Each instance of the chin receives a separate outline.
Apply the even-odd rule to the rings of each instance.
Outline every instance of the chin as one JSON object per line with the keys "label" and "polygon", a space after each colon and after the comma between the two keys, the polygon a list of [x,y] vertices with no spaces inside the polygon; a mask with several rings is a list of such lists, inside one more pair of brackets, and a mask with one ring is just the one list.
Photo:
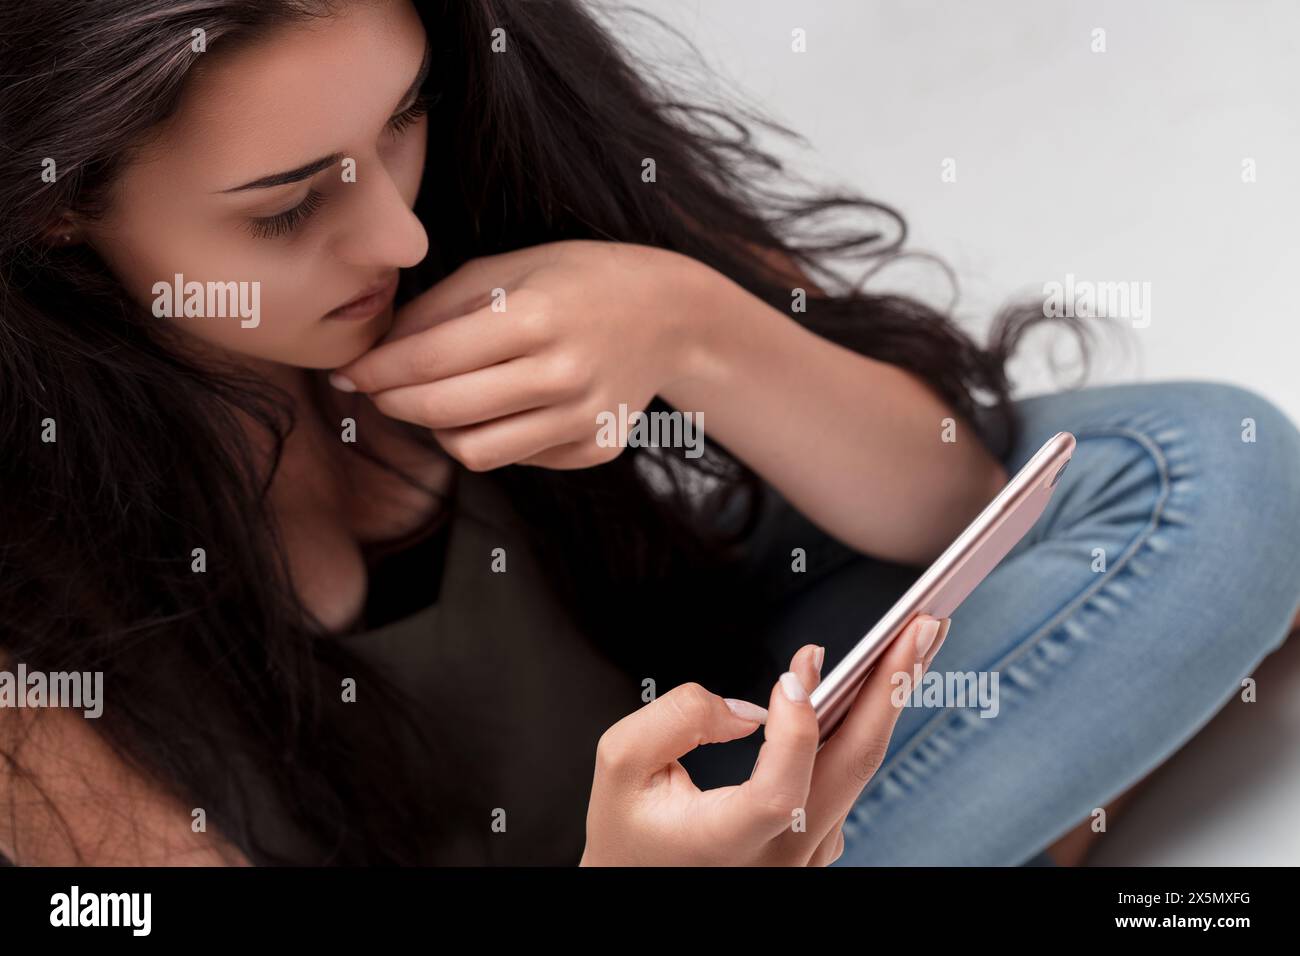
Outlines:
{"label": "chin", "polygon": [[391,315],[382,315],[376,318],[349,325],[341,325],[321,332],[319,347],[312,350],[311,361],[295,363],[309,368],[333,369],[347,364],[360,357],[376,345],[386,334],[391,325]]}

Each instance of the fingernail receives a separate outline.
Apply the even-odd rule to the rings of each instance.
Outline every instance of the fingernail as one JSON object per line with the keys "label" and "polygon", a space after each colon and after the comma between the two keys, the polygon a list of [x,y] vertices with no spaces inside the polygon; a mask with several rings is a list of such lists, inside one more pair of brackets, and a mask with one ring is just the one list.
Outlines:
{"label": "fingernail", "polygon": [[756,721],[763,724],[767,718],[767,709],[753,703],[744,700],[729,698],[724,698],[725,703],[734,714],[742,719]]}
{"label": "fingernail", "polygon": [[825,650],[824,646],[818,646],[814,653],[814,664],[816,672],[820,675],[824,660],[824,656]]}
{"label": "fingernail", "polygon": [[950,630],[951,622],[951,618],[942,619],[939,635],[932,649],[931,656],[936,656],[945,641]]}
{"label": "fingernail", "polygon": [[940,628],[940,620],[931,618],[920,625],[916,635],[916,652],[918,659],[923,659],[936,638]]}
{"label": "fingernail", "polygon": [[781,675],[780,683],[785,696],[791,701],[797,703],[807,700],[807,693],[796,674],[788,671]]}
{"label": "fingernail", "polygon": [[357,390],[355,385],[351,380],[344,376],[333,372],[328,379],[329,383],[335,388],[344,392],[354,392]]}

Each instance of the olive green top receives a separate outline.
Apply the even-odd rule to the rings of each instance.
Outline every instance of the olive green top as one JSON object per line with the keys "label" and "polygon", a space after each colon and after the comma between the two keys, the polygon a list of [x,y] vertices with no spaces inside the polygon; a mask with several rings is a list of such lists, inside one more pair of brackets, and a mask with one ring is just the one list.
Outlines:
{"label": "olive green top", "polygon": [[[607,728],[641,705],[639,686],[577,630],[544,582],[525,538],[522,523],[502,491],[485,475],[459,470],[437,602],[415,614],[363,633],[330,636],[376,667],[424,708],[434,738],[455,749],[440,771],[456,778],[451,787],[472,795],[452,842],[432,863],[442,865],[576,865],[585,847],[585,818],[598,739]],[[274,801],[261,801],[255,827],[263,839],[294,858],[311,859],[307,843],[286,816],[276,814]],[[494,550],[504,550],[505,571],[493,570]]]}

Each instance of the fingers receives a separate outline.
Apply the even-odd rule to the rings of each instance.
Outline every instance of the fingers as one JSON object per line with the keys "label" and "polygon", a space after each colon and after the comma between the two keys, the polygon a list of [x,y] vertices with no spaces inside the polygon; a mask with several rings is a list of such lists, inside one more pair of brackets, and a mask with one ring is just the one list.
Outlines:
{"label": "fingers", "polygon": [[[348,380],[359,392],[370,393],[406,386],[423,384],[476,370],[526,354],[538,344],[531,332],[537,325],[518,322],[513,314],[495,312],[488,306],[397,338],[392,338],[373,348],[352,362],[335,370],[336,375]],[[411,302],[403,310],[416,306]]]}
{"label": "fingers", "polygon": [[840,818],[848,812],[883,761],[904,702],[916,678],[923,674],[922,663],[934,652],[942,622],[928,615],[918,615],[884,653],[867,679],[841,724],[819,752],[809,810],[809,829],[814,828],[821,821]]}
{"label": "fingers", "polygon": [[411,300],[404,309],[403,323],[419,329],[471,312],[488,303],[498,294],[513,295],[518,280],[539,266],[556,259],[555,243],[544,243],[538,246],[529,246],[465,261],[452,272]]}
{"label": "fingers", "polygon": [[495,264],[487,257],[466,262],[424,292],[412,299],[404,309],[404,324],[412,331],[419,331],[456,317],[465,315],[490,303],[493,287],[499,287],[500,277],[493,281],[490,275]]}
{"label": "fingers", "polygon": [[387,416],[434,429],[455,428],[486,422],[512,414],[555,404],[568,397],[571,390],[568,383],[546,375],[537,360],[531,357],[521,357],[467,372],[416,384],[383,389],[370,395],[377,408]]}
{"label": "fingers", "polygon": [[790,828],[796,811],[804,808],[808,798],[818,740],[818,724],[805,687],[796,673],[789,671],[781,675],[772,690],[759,757],[751,776],[728,797],[729,810],[722,825],[728,839],[749,842],[774,838]]}
{"label": "fingers", "polygon": [[790,670],[798,676],[802,685],[811,693],[819,685],[821,678],[821,672],[824,656],[824,647],[809,644],[800,648],[792,658]]}
{"label": "fingers", "polygon": [[768,710],[764,741],[750,779],[736,789],[728,801],[732,816],[728,836],[749,841],[772,838],[791,828],[794,810],[806,802],[812,764],[816,755],[816,739],[809,740],[815,731],[816,717],[805,697],[819,682],[824,649],[813,643],[802,647],[793,655],[789,672],[774,686]]}
{"label": "fingers", "polygon": [[936,657],[945,640],[951,625],[951,618],[943,618],[938,636],[926,657],[923,672],[929,671],[931,664]]}
{"label": "fingers", "polygon": [[[836,861],[844,851],[845,841],[843,830],[849,811],[842,814],[823,839],[812,859],[808,862],[810,866],[827,866]],[[925,663],[921,673],[928,671],[931,663],[937,655],[951,627],[951,618],[944,618],[933,644],[925,656]],[[818,797],[811,797],[809,802],[813,804],[809,813],[820,812]]]}
{"label": "fingers", "polygon": [[593,464],[604,463],[599,461],[593,462],[590,443],[583,441],[575,441],[555,446],[541,453],[516,462],[514,464],[544,467],[556,470],[568,470],[592,467]]}
{"label": "fingers", "polygon": [[561,405],[528,410],[478,425],[447,429],[434,429],[432,433],[442,448],[472,471],[485,471],[515,463],[567,442],[572,438],[574,411],[567,406]]}
{"label": "fingers", "polygon": [[470,313],[491,302],[496,289],[507,289],[513,286],[516,278],[528,269],[537,256],[536,246],[524,249],[472,259],[464,263],[424,292],[414,298],[403,308],[400,323],[405,334],[424,329],[452,318]]}
{"label": "fingers", "polygon": [[746,736],[754,731],[767,716],[763,708],[741,701],[736,703],[744,716],[736,714],[722,697],[711,693],[697,683],[686,683],[674,688],[616,723],[602,735],[597,748],[597,773],[629,783],[644,782],[701,744],[722,742]]}

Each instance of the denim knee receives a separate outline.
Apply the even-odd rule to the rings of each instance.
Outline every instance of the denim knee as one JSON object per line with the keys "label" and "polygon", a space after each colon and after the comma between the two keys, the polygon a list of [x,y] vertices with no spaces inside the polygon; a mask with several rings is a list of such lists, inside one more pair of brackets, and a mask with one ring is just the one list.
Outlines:
{"label": "denim knee", "polygon": [[1285,628],[1300,601],[1300,429],[1274,402],[1252,389],[1232,384],[1194,381],[1151,385],[1155,415],[1174,425],[1166,435],[1156,428],[1155,438],[1170,438],[1169,452],[1184,456],[1171,465],[1176,482],[1181,479],[1192,501],[1188,523],[1191,538],[1183,543],[1191,558],[1219,571],[1216,587],[1205,594],[1204,599],[1244,608],[1249,604],[1260,605],[1259,622],[1268,621],[1274,632],[1236,639],[1267,640],[1267,649],[1277,648],[1285,637]]}
{"label": "denim knee", "polygon": [[[1267,537],[1290,534],[1300,529],[1300,429],[1273,401],[1248,388],[1233,384],[1194,380],[1112,386],[1089,390],[1100,409],[1105,409],[1102,422],[1142,436],[1152,454],[1164,456],[1175,478],[1195,473],[1186,490],[1196,490],[1197,508],[1224,513]],[[1271,524],[1261,523],[1261,511],[1272,518]]]}
{"label": "denim knee", "polygon": [[1179,658],[1199,657],[1208,665],[1200,672],[1209,675],[1241,675],[1284,641],[1300,595],[1300,430],[1271,400],[1245,387],[1201,380],[1104,386],[1087,389],[1069,397],[1046,396],[1025,402],[1035,441],[1060,427],[1072,427],[1080,442],[1080,466],[1049,510],[1057,512],[1016,549],[1021,552],[1043,537],[1073,539],[1086,555],[1103,545],[1111,571],[1089,592],[1088,603],[1111,615],[1135,601],[1174,598],[1198,609],[1198,627],[1164,638],[1176,642]]}
{"label": "denim knee", "polygon": [[1205,506],[1227,510],[1233,519],[1249,527],[1254,534],[1286,542],[1296,554],[1295,544],[1300,532],[1300,429],[1276,404],[1261,394],[1243,386],[1209,382],[1179,382],[1166,386],[1181,406],[1180,414],[1194,438],[1199,467],[1212,475],[1211,488],[1226,493],[1206,501]]}

